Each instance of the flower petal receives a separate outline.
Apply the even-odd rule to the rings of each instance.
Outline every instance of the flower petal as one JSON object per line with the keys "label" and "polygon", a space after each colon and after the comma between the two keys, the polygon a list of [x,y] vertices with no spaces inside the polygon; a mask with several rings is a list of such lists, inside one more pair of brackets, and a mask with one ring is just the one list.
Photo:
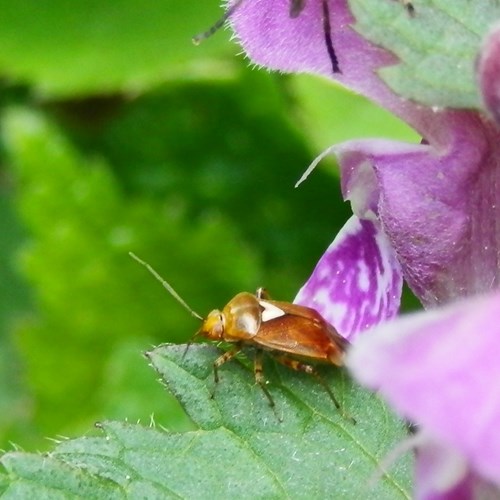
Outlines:
{"label": "flower petal", "polygon": [[500,481],[500,393],[498,382],[500,378],[500,324],[498,320],[500,308],[500,293],[478,298],[465,300],[443,308],[416,314],[384,324],[368,334],[361,336],[347,355],[347,365],[360,382],[378,391],[404,416],[415,422],[445,445],[453,448],[466,457],[472,469],[498,486]]}
{"label": "flower petal", "polygon": [[472,499],[471,486],[468,481],[469,477],[468,463],[464,456],[430,436],[426,435],[425,432],[420,432],[418,449],[416,455],[416,466],[415,495],[417,499],[428,500],[463,500]]}
{"label": "flower petal", "polygon": [[498,500],[500,496],[500,489],[489,481],[470,470],[468,462],[464,456],[425,433],[421,431],[413,438],[413,442],[418,442],[416,456],[415,499],[420,500]]}
{"label": "flower petal", "polygon": [[443,128],[439,147],[427,145],[411,145],[388,141],[374,140],[351,141],[332,148],[340,163],[344,197],[351,200],[354,212],[363,217],[368,209],[374,210],[400,261],[405,279],[424,305],[429,306],[450,301],[462,296],[486,292],[497,286],[500,280],[500,135],[492,126],[473,113],[451,112],[441,116]]}
{"label": "flower petal", "polygon": [[344,226],[318,263],[312,275],[299,292],[294,302],[303,305],[314,308],[345,337],[351,340],[360,332],[395,316],[399,309],[402,285],[402,278],[399,264],[387,239],[376,223],[353,216]]}
{"label": "flower petal", "polygon": [[354,19],[350,11],[346,0],[328,0],[328,4],[332,38],[341,73],[334,73],[326,45],[324,32],[322,0],[307,0],[303,9],[297,17],[290,17],[290,0],[252,0],[242,2],[231,16],[230,20],[236,36],[249,58],[256,64],[272,69],[288,72],[302,72],[318,74],[334,79],[354,91],[364,95],[402,117],[422,133],[426,130],[424,124],[432,113],[430,109],[419,106],[394,94],[377,74],[377,69],[397,62],[396,56],[368,42],[353,29]]}
{"label": "flower petal", "polygon": [[[287,72],[309,72],[332,77],[332,64],[326,47],[323,23],[323,12],[321,0],[308,0],[297,17],[290,17],[290,0],[255,0],[243,2],[230,18],[237,37],[249,57],[257,64]],[[372,45],[355,32],[351,26],[354,20],[348,8],[346,0],[329,0],[331,33],[342,73],[334,75],[340,81],[362,92],[365,85],[369,88],[376,82],[379,92],[383,92],[383,83],[374,75],[373,68],[395,63],[395,57],[386,51]]]}

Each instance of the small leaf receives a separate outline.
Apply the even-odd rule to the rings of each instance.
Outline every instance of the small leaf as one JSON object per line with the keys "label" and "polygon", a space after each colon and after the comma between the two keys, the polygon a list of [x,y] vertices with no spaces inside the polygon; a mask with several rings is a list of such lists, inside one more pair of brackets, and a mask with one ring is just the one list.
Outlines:
{"label": "small leaf", "polygon": [[465,108],[480,108],[481,104],[475,76],[475,62],[482,39],[490,27],[500,16],[500,4],[492,0],[475,1],[465,0],[414,0],[415,13],[412,17],[402,5],[394,1],[384,0],[348,0],[356,20],[355,29],[370,41],[387,49],[396,54],[400,62],[393,66],[381,69],[380,74],[393,90],[400,95],[430,106]]}

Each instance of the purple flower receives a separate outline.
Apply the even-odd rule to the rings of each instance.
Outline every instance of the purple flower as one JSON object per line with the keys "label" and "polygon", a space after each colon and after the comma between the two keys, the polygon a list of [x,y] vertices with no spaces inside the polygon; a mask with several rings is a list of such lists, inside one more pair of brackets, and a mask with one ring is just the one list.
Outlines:
{"label": "purple flower", "polygon": [[386,236],[377,220],[358,218],[355,214],[345,225],[318,263],[311,277],[299,292],[294,302],[314,308],[346,338],[352,341],[359,333],[396,316],[399,309],[402,287],[402,278],[401,269],[395,254]]}
{"label": "purple flower", "polygon": [[[500,497],[500,361],[500,295],[497,291],[500,273],[500,34],[498,27],[486,37],[477,65],[478,83],[489,118],[481,112],[426,108],[396,96],[377,76],[376,69],[396,62],[391,54],[370,44],[350,28],[353,20],[345,0],[328,0],[332,37],[341,73],[332,73],[332,59],[325,44],[322,0],[308,0],[298,17],[289,16],[290,0],[244,1],[232,16],[233,27],[248,56],[257,64],[288,72],[311,72],[330,77],[386,107],[416,129],[423,137],[421,144],[405,144],[381,140],[359,140],[333,146],[329,151],[339,160],[344,198],[351,202],[354,214],[321,259],[311,277],[298,294],[296,301],[317,308],[342,334],[355,342],[346,360],[354,375],[364,384],[381,393],[402,415],[419,425],[419,431],[410,444],[416,445],[416,496],[427,499]],[[429,311],[393,321],[399,307],[402,276]],[[380,324],[367,335],[357,335],[359,331]]]}
{"label": "purple flower", "polygon": [[230,17],[236,37],[253,63],[269,68],[285,72],[306,73],[313,73],[331,78],[351,89],[366,96],[407,120],[412,116],[410,122],[417,130],[424,127],[427,120],[432,116],[432,112],[395,95],[377,75],[376,70],[381,67],[393,64],[397,61],[392,54],[369,43],[352,29],[354,19],[347,6],[347,0],[328,0],[330,16],[330,28],[341,73],[332,73],[332,62],[325,41],[322,0],[305,0],[303,9],[297,17],[290,17],[290,0],[244,0]]}

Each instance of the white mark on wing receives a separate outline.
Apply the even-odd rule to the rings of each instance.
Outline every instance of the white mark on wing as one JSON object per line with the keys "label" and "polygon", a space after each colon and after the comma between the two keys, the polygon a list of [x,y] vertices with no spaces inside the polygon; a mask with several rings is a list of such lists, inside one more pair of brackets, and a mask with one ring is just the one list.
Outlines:
{"label": "white mark on wing", "polygon": [[273,305],[268,302],[264,301],[259,301],[259,303],[263,308],[262,317],[262,321],[265,322],[285,315],[284,311],[278,307]]}

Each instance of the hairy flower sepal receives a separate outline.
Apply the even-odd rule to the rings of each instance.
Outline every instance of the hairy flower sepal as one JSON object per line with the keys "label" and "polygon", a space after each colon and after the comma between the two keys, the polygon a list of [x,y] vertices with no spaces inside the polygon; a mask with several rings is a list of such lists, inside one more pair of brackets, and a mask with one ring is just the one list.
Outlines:
{"label": "hairy flower sepal", "polygon": [[[369,98],[407,120],[411,116],[411,125],[419,131],[431,112],[429,108],[422,107],[395,94],[378,75],[378,69],[397,64],[397,58],[391,53],[367,41],[353,28],[355,21],[346,0],[328,0],[330,27],[340,72],[332,72],[332,61],[325,43],[324,9],[322,0],[307,0],[299,16],[290,18],[290,0],[262,0],[257,2],[253,1],[243,1],[230,18],[236,37],[252,62],[270,69],[291,73],[309,73],[321,75],[335,80],[346,87]],[[404,6],[396,6],[404,19],[409,17]],[[391,0],[379,0],[390,5],[396,3]]]}
{"label": "hairy flower sepal", "polygon": [[496,293],[476,298],[460,301],[442,308],[412,315],[383,324],[357,340],[348,355],[346,363],[353,375],[364,385],[379,392],[400,414],[418,425],[423,436],[417,456],[417,483],[420,498],[438,498],[451,490],[472,491],[476,488],[500,488],[500,394],[497,387],[500,376],[500,324],[497,319],[500,308],[500,294]]}

